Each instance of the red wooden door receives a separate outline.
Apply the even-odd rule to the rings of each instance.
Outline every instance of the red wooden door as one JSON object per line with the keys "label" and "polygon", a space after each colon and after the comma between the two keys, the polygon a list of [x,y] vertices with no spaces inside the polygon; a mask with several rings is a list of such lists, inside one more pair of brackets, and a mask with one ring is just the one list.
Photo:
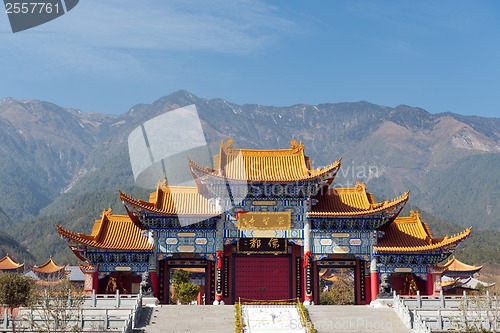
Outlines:
{"label": "red wooden door", "polygon": [[291,258],[287,256],[247,256],[243,257],[235,257],[235,302],[239,297],[248,299],[259,300],[270,300],[291,299]]}

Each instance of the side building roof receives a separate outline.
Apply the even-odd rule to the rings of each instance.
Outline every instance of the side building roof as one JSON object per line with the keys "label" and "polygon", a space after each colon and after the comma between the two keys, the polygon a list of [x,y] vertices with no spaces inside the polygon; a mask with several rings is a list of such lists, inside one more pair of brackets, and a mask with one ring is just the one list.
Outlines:
{"label": "side building roof", "polygon": [[164,182],[158,184],[156,192],[151,193],[149,201],[140,200],[136,199],[131,196],[120,191],[120,198],[125,204],[130,216],[130,207],[135,207],[136,209],[149,211],[155,213],[175,216],[179,215],[188,216],[216,216],[221,214],[210,200],[199,193],[197,186],[169,186]]}
{"label": "side building roof", "polygon": [[431,233],[427,223],[421,221],[421,215],[417,212],[411,211],[409,216],[402,217],[398,217],[391,223],[383,225],[380,229],[384,234],[378,241],[378,245],[374,247],[376,253],[413,253],[424,252],[441,249],[447,249],[456,247],[459,243],[467,238],[471,234],[472,227],[466,229],[460,233],[450,236],[446,236],[442,238],[434,238]]}
{"label": "side building roof", "polygon": [[52,256],[50,256],[49,260],[44,263],[44,264],[36,266],[31,266],[31,270],[36,273],[50,274],[59,272],[66,269],[64,268],[67,266],[60,266],[56,264],[53,260]]}
{"label": "side building roof", "polygon": [[352,188],[329,188],[321,194],[314,197],[313,199],[318,200],[317,204],[313,205],[311,210],[308,214],[308,217],[338,217],[368,215],[385,211],[390,211],[394,208],[399,214],[399,211],[409,198],[409,191],[390,201],[388,200],[383,202],[377,203],[371,194],[367,192],[365,184],[358,182],[356,186]]}
{"label": "side building roof", "polygon": [[483,266],[479,266],[469,265],[464,263],[457,259],[453,255],[453,257],[448,259],[448,260],[445,264],[436,266],[444,270],[444,275],[455,276],[457,275],[462,276],[469,275],[471,276],[481,270]]}
{"label": "side building roof", "polygon": [[16,262],[10,257],[8,253],[1,259],[0,260],[0,271],[15,270],[16,270],[20,269],[24,267],[24,263],[22,264],[20,264]]}
{"label": "side building roof", "polygon": [[[96,220],[92,231],[90,235],[68,231],[58,224],[57,226],[59,234],[70,242],[75,242],[87,246],[101,249],[127,251],[151,251],[153,247],[141,230],[133,223],[129,216],[123,215],[113,215],[111,209],[103,212],[100,220]],[[78,253],[73,250],[82,260]]]}

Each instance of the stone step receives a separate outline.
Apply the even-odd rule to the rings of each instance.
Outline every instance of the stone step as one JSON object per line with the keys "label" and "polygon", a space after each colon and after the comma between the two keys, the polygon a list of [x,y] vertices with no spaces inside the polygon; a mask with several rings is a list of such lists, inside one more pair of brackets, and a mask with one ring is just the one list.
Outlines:
{"label": "stone step", "polygon": [[412,330],[406,328],[394,310],[388,307],[384,308],[374,308],[367,305],[314,305],[312,306],[307,306],[310,318],[318,333],[347,333],[358,332],[362,333],[367,332],[402,333],[412,333]]}
{"label": "stone step", "polygon": [[235,309],[234,305],[213,306],[213,305],[200,306],[196,305],[164,305],[159,307],[145,308],[136,332],[153,333],[163,333],[202,332],[209,332],[234,333],[235,329],[235,318],[234,320]]}

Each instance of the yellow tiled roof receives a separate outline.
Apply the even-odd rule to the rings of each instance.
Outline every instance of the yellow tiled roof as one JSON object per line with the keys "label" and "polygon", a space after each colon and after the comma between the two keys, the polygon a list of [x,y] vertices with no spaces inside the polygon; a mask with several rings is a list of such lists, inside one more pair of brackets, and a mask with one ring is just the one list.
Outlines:
{"label": "yellow tiled roof", "polygon": [[383,211],[393,207],[408,200],[409,192],[405,193],[399,197],[391,201],[386,201],[379,203],[374,202],[372,195],[366,191],[366,187],[364,183],[357,183],[356,187],[350,188],[329,188],[323,193],[315,197],[318,201],[317,205],[312,206],[312,210],[308,214],[309,217],[347,216],[353,216],[370,214]]}
{"label": "yellow tiled roof", "polygon": [[190,165],[193,170],[197,170],[205,174],[209,174],[216,177],[220,177],[231,180],[250,182],[291,182],[312,179],[331,172],[335,174],[338,170],[340,166],[340,159],[324,168],[311,169],[311,163],[309,157],[304,155],[304,147],[302,143],[298,144],[295,140],[291,140],[291,147],[287,149],[263,150],[234,148],[232,140],[230,138],[227,142],[221,141],[220,153],[214,157],[214,169],[204,168],[191,161]]}
{"label": "yellow tiled roof", "polygon": [[380,231],[384,232],[384,236],[380,239],[375,249],[377,253],[400,252],[419,252],[433,250],[449,246],[456,246],[456,244],[469,236],[473,227],[468,228],[460,233],[452,236],[446,236],[443,238],[433,238],[426,223],[421,221],[419,212],[411,211],[410,216],[402,217],[398,217],[391,223],[386,224],[381,227]]}
{"label": "yellow tiled roof", "polygon": [[448,260],[445,264],[441,265],[439,265],[440,268],[444,268],[446,271],[465,272],[476,272],[482,269],[483,266],[475,266],[466,264],[460,261],[453,256],[452,258]]}
{"label": "yellow tiled roof", "polygon": [[55,263],[52,258],[52,256],[50,256],[49,260],[43,264],[38,266],[32,266],[31,268],[34,272],[45,273],[53,273],[58,272],[65,269],[65,266],[60,266],[56,264]]}
{"label": "yellow tiled roof", "polygon": [[91,234],[87,235],[80,233],[74,233],[66,230],[62,226],[58,225],[58,233],[62,236],[88,246],[102,249],[119,250],[150,251],[154,246],[148,242],[148,239],[132,221],[129,216],[123,215],[114,215],[110,210],[103,212],[101,220],[96,220]]}
{"label": "yellow tiled roof", "polygon": [[126,194],[120,192],[120,196],[121,200],[150,211],[170,215],[203,216],[215,216],[220,214],[209,200],[198,192],[198,188],[194,186],[168,186],[164,183],[158,185],[157,190],[150,195],[150,201],[137,200]]}
{"label": "yellow tiled roof", "polygon": [[0,259],[0,271],[3,270],[13,270],[18,269],[24,266],[24,262],[23,264],[20,264],[11,259],[9,255],[7,253],[6,256],[4,258]]}

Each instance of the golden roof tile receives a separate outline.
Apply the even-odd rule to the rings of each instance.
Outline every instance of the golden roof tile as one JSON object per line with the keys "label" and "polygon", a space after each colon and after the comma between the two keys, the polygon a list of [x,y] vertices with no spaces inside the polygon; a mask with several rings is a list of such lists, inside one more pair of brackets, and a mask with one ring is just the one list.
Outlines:
{"label": "golden roof tile", "polygon": [[333,180],[334,176],[340,167],[340,159],[324,168],[312,169],[309,157],[305,156],[302,142],[298,143],[294,140],[291,141],[291,147],[287,149],[264,150],[233,148],[233,142],[230,138],[227,142],[221,141],[220,153],[214,157],[214,165],[215,169],[205,168],[198,165],[190,160],[190,167],[194,170],[213,176],[235,181],[256,182],[291,182],[312,179],[331,173],[330,180]]}
{"label": "golden roof tile", "polygon": [[421,215],[417,212],[411,211],[410,215],[405,217],[398,217],[391,223],[383,225],[379,230],[385,233],[379,241],[375,249],[377,253],[422,252],[444,248],[450,246],[456,246],[457,243],[467,238],[470,234],[472,227],[468,228],[460,233],[452,236],[446,236],[442,238],[433,238],[426,223],[421,221]]}
{"label": "golden roof tile", "polygon": [[309,217],[327,217],[367,215],[387,210],[407,201],[409,196],[409,191],[399,197],[391,201],[386,201],[379,203],[374,202],[372,195],[366,191],[366,185],[358,182],[355,188],[329,188],[323,193],[315,197],[318,201],[317,205],[312,206],[312,210],[308,214]]}
{"label": "golden roof tile", "polygon": [[43,264],[38,266],[31,266],[32,271],[42,273],[46,273],[46,274],[58,272],[65,269],[66,266],[60,266],[55,263],[52,258],[52,256],[50,256],[49,260]]}
{"label": "golden roof tile", "polygon": [[14,270],[22,268],[24,266],[24,262],[23,264],[20,264],[14,261],[7,253],[4,258],[0,259],[0,271],[5,270]]}
{"label": "golden roof tile", "polygon": [[120,196],[121,200],[130,203],[135,206],[142,208],[149,211],[170,215],[197,216],[218,216],[220,213],[212,203],[205,197],[198,192],[198,188],[194,186],[168,186],[164,183],[158,185],[157,190],[150,195],[150,202],[135,199],[124,193],[120,192]]}
{"label": "golden roof tile", "polygon": [[69,231],[58,225],[58,233],[62,236],[69,239],[88,246],[102,249],[117,250],[144,251],[148,251],[152,250],[153,246],[143,234],[139,228],[133,223],[129,216],[123,215],[115,215],[108,211],[103,212],[101,220],[96,220],[91,234],[87,235],[80,233],[74,233]]}

